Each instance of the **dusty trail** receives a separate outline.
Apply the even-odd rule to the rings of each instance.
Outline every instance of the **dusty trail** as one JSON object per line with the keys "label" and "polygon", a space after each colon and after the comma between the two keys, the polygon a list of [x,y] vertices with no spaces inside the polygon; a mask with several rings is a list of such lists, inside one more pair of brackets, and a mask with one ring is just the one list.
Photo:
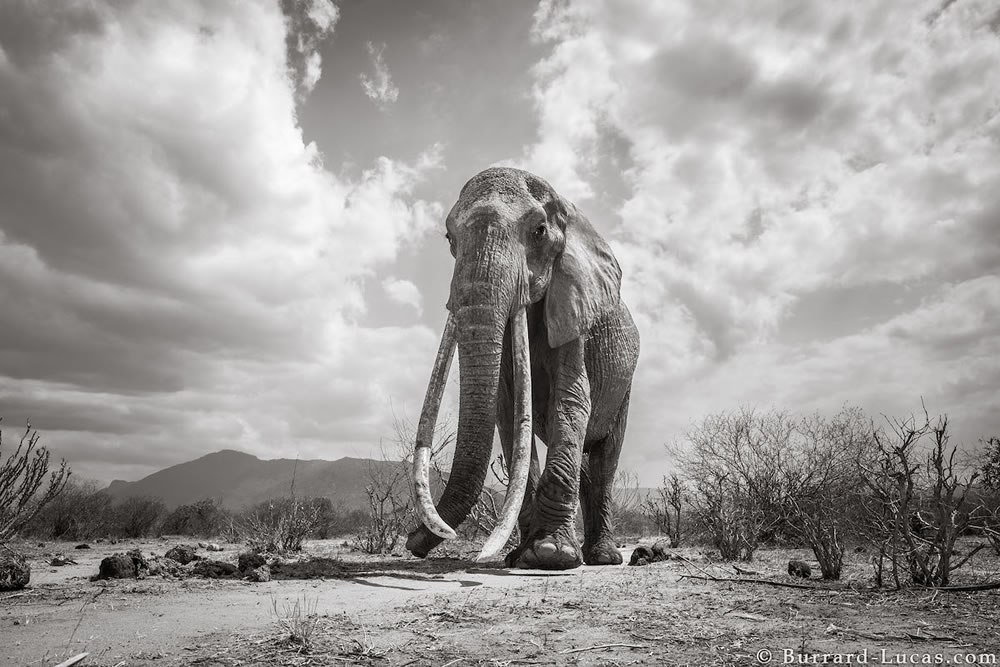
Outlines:
{"label": "dusty trail", "polygon": [[[408,558],[365,559],[315,542],[309,552],[332,557],[276,569],[276,580],[266,583],[202,579],[89,582],[101,557],[121,548],[102,545],[89,552],[71,552],[80,564],[52,569],[41,552],[34,557],[32,587],[15,596],[0,594],[0,665],[51,665],[85,650],[92,653],[82,667],[366,664],[370,665],[625,664],[759,665],[756,652],[765,648],[780,658],[789,648],[813,655],[888,651],[930,657],[1000,653],[1000,592],[931,594],[918,591],[896,593],[866,589],[868,566],[862,556],[847,564],[847,580],[834,590],[800,590],[680,579],[694,570],[674,560],[645,567],[585,567],[557,574],[474,566],[468,559],[415,560]],[[289,642],[275,615],[299,600],[316,606],[310,651]],[[753,568],[778,578],[788,558],[807,558],[805,551],[760,551]],[[135,546],[161,553],[172,545],[160,541]],[[730,573],[701,559],[699,566],[723,575]],[[995,573],[998,564],[991,561],[982,565]],[[688,558],[700,558],[696,550],[686,550]]]}

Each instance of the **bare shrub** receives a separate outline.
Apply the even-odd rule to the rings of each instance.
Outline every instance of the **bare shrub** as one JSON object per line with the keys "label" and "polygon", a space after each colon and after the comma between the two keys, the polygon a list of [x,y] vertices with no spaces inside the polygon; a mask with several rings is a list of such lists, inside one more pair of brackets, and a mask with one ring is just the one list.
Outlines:
{"label": "bare shrub", "polygon": [[764,525],[763,514],[755,505],[740,482],[731,480],[726,476],[720,476],[712,480],[701,482],[697,485],[698,509],[698,516],[711,537],[712,543],[718,550],[722,559],[728,561],[738,560],[750,561],[759,544],[759,537]]}
{"label": "bare shrub", "polygon": [[[368,526],[355,537],[355,546],[364,553],[373,554],[391,553],[399,544],[403,536],[415,522],[410,483],[415,430],[411,424],[397,417],[394,421],[394,436],[390,443],[380,442],[382,465],[369,465],[369,482],[365,489],[368,502]],[[432,484],[437,478],[439,488],[447,473],[439,465],[440,454],[454,443],[454,431],[450,425],[450,419],[442,419],[436,427],[432,445]]]}
{"label": "bare shrub", "polygon": [[319,522],[320,510],[318,505],[308,500],[302,500],[290,497],[264,501],[246,510],[238,520],[239,530],[243,540],[252,551],[264,553],[282,553],[292,551],[301,551],[304,542],[315,530]]}
{"label": "bare shrub", "polygon": [[157,533],[163,518],[167,513],[167,507],[160,499],[146,496],[124,497],[111,506],[110,533],[118,537],[127,538],[137,538],[149,536]]}
{"label": "bare shrub", "polygon": [[1000,437],[990,437],[983,443],[984,447],[980,454],[978,470],[980,477],[980,485],[977,511],[974,519],[976,528],[987,540],[996,555],[1000,555]]}
{"label": "bare shrub", "polygon": [[355,545],[363,552],[369,554],[390,553],[396,548],[407,526],[413,522],[413,509],[409,494],[409,477],[408,466],[400,461],[400,465],[389,468],[369,466],[369,483],[366,488],[369,510],[368,516],[369,520],[368,526],[356,536]]}
{"label": "bare shrub", "polygon": [[676,473],[672,473],[669,477],[664,475],[661,486],[648,495],[640,504],[640,511],[658,533],[666,535],[670,540],[673,547],[681,546],[682,525],[681,516],[687,496],[684,483]]}
{"label": "bare shrub", "polygon": [[[39,435],[31,426],[29,421],[14,453],[0,461],[0,544],[4,543],[21,530],[47,504],[60,494],[71,474],[65,460],[61,461],[59,469],[49,472],[50,454],[46,447],[38,447]],[[2,457],[2,430],[0,430],[0,460]]]}
{"label": "bare shrub", "polygon": [[761,540],[773,540],[787,520],[788,490],[783,484],[782,465],[790,446],[794,423],[789,413],[778,411],[759,413],[747,407],[734,412],[724,412],[707,416],[687,434],[688,448],[676,451],[684,475],[691,483],[695,519],[708,534],[724,560],[750,560]]}
{"label": "bare shrub", "polygon": [[112,498],[107,492],[99,488],[95,481],[70,479],[59,494],[41,509],[36,515],[22,530],[22,534],[48,539],[79,540],[93,539],[111,534],[112,510]]}
{"label": "bare shrub", "polygon": [[835,580],[840,578],[845,550],[844,537],[855,521],[860,507],[859,489],[862,485],[857,461],[871,451],[873,441],[870,421],[860,409],[847,407],[829,420],[818,414],[807,416],[799,420],[789,452],[780,467],[789,500],[787,520],[789,529],[811,548],[819,564],[823,579]]}
{"label": "bare shrub", "polygon": [[957,447],[949,445],[947,416],[941,416],[933,425],[925,409],[922,423],[912,416],[906,419],[887,419],[888,431],[876,430],[874,434],[876,448],[870,460],[860,462],[865,473],[863,479],[869,493],[865,505],[868,537],[877,551],[873,562],[876,584],[882,586],[887,566],[895,587],[900,588],[906,580],[917,585],[948,586],[951,572],[965,564],[983,545],[978,545],[958,561],[954,561],[956,539],[970,527],[974,510],[966,501],[979,472],[964,474],[956,462]]}
{"label": "bare shrub", "polygon": [[180,505],[169,513],[163,520],[161,527],[162,533],[202,537],[214,537],[223,533],[230,521],[231,513],[223,507],[219,501],[212,499],[204,499],[190,504]]}

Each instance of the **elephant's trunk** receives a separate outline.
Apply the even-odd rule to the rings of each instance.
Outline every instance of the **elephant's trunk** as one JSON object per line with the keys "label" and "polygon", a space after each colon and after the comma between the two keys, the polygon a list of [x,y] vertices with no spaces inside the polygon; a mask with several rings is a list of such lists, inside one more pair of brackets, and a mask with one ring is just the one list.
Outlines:
{"label": "elephant's trunk", "polygon": [[[426,476],[430,442],[440,396],[433,400],[432,393],[443,389],[443,379],[447,374],[447,362],[442,356],[450,357],[447,325],[421,417],[414,466],[414,486],[418,516],[423,522],[407,539],[407,548],[416,556],[424,556],[445,537],[454,537],[453,529],[467,517],[482,491],[492,448],[504,331],[509,318],[518,323],[513,334],[523,350],[523,359],[527,360],[527,336],[524,309],[524,267],[498,249],[505,247],[495,238],[487,238],[469,262],[457,267],[452,299],[452,318],[456,332],[460,367],[460,404],[456,450],[448,482],[436,508],[431,501]],[[519,502],[523,495],[529,461],[528,448],[522,444],[512,458],[512,481],[505,504],[505,515],[516,517],[519,507],[509,508],[514,497]],[[522,418],[514,427],[519,433],[523,431],[523,415],[528,414],[527,438],[518,436],[519,443],[530,442],[530,412],[521,409]],[[530,389],[519,388],[516,394],[530,404]],[[526,363],[522,371],[515,371],[516,376],[529,377],[530,372]],[[500,547],[513,527],[513,520],[500,522],[509,525]]]}

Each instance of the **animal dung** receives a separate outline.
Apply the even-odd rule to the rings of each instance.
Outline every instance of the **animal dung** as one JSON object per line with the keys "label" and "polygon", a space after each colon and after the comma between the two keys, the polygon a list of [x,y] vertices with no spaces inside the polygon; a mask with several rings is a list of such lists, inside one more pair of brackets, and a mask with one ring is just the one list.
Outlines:
{"label": "animal dung", "polygon": [[793,559],[788,562],[788,574],[795,577],[804,578],[809,578],[811,575],[811,567],[803,561]]}

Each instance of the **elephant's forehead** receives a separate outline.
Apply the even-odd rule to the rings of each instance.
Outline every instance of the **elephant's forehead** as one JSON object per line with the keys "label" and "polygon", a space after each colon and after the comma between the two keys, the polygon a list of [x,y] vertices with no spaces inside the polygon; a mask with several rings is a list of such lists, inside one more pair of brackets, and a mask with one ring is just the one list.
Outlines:
{"label": "elephant's forehead", "polygon": [[531,193],[526,179],[532,176],[520,170],[507,168],[493,168],[485,171],[472,178],[463,188],[451,214],[456,222],[462,222],[473,210],[490,209],[504,217],[518,217],[537,204]]}

